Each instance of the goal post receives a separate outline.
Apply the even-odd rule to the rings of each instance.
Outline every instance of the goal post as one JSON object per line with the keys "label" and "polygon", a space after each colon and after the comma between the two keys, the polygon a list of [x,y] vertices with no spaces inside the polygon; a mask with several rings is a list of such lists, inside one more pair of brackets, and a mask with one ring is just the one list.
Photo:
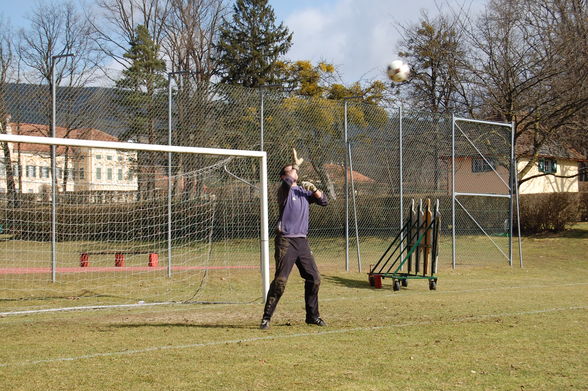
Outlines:
{"label": "goal post", "polygon": [[[157,302],[157,294],[147,291],[160,289],[169,292],[158,301],[233,301],[226,298],[252,282],[237,275],[238,269],[261,273],[261,296],[264,302],[269,288],[269,253],[267,152],[225,149],[0,134],[0,142],[13,146],[10,162],[5,155],[1,162],[15,167],[20,202],[11,204],[9,193],[2,202],[4,225],[0,248],[0,292],[13,293],[35,284],[43,286],[33,296],[48,292],[59,295],[58,306],[66,306],[67,297],[60,297],[58,285],[82,291],[77,297],[108,297],[95,304],[120,304]],[[49,162],[49,148],[57,147],[57,173]],[[84,150],[78,166],[63,160],[68,153],[73,162],[75,151]],[[211,294],[201,299],[197,295],[208,281]],[[67,191],[47,192],[57,182],[57,186],[69,187]],[[135,294],[121,300],[125,289],[138,289]],[[20,145],[38,145],[30,151],[21,151]],[[251,301],[251,297],[235,297],[235,302]],[[5,169],[0,177],[4,189],[7,180]],[[111,294],[107,291],[112,280],[117,287]],[[214,297],[216,293],[227,294],[221,299]],[[39,308],[43,307],[38,301],[30,300]],[[248,261],[258,257],[257,265]],[[171,169],[172,153],[174,164],[173,175]],[[11,225],[20,227],[11,232]],[[122,190],[122,181],[128,187]],[[95,288],[99,281],[101,290]]]}

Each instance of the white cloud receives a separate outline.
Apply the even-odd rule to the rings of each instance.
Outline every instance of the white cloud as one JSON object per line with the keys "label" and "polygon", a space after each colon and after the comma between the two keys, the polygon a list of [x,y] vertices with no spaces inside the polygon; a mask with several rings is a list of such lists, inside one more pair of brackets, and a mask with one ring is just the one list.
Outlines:
{"label": "white cloud", "polygon": [[[290,60],[310,60],[315,63],[322,60],[332,63],[339,69],[346,84],[361,80],[368,81],[376,79],[385,79],[386,64],[396,58],[397,46],[400,36],[396,28],[397,23],[408,24],[417,23],[421,10],[428,10],[432,16],[437,12],[436,2],[432,0],[412,0],[408,3],[395,0],[334,0],[327,3],[318,2],[300,9],[293,9],[283,21],[294,34],[293,45],[288,54]],[[479,6],[485,0],[470,0]]]}

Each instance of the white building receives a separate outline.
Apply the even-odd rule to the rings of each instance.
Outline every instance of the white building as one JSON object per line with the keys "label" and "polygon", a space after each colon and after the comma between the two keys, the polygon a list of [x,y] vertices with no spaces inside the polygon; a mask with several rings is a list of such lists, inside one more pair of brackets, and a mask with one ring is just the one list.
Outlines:
{"label": "white building", "polygon": [[[138,188],[137,177],[135,172],[137,153],[133,151],[120,151],[109,149],[81,147],[71,147],[57,146],[56,153],[58,192],[83,192],[87,193],[96,192],[101,193],[106,192],[125,193],[136,192]],[[51,171],[50,146],[37,144],[9,143],[10,157],[16,190],[25,193],[50,193],[51,185]],[[86,128],[69,130],[61,127],[56,127],[56,136],[62,138],[104,141],[120,141],[115,137],[96,129]],[[7,127],[7,133],[21,135],[46,137],[50,132],[48,125],[16,123],[9,123]],[[6,159],[2,158],[0,165],[0,192],[5,193],[7,188],[6,177]],[[4,152],[0,149],[0,157],[4,157]],[[67,173],[67,182],[63,181]]]}

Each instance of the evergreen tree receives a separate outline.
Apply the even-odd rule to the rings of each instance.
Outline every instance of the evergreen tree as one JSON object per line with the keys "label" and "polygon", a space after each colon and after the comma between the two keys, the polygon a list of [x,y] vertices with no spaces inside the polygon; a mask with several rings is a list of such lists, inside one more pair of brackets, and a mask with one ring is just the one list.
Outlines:
{"label": "evergreen tree", "polygon": [[118,103],[124,108],[128,118],[128,128],[123,137],[143,142],[153,143],[157,142],[156,119],[162,110],[163,94],[167,85],[167,80],[164,74],[166,69],[165,62],[158,57],[159,49],[150,36],[146,26],[140,25],[136,29],[136,34],[129,49],[123,56],[131,61],[129,67],[122,72],[123,78],[117,81],[116,85],[119,90],[119,95]]}
{"label": "evergreen tree", "polygon": [[[159,47],[154,42],[145,26],[139,25],[136,29],[136,33],[129,49],[123,56],[130,60],[130,66],[122,72],[123,76],[116,84],[118,91],[117,98],[115,102],[121,110],[127,129],[122,138],[151,144],[160,143],[163,139],[162,125],[165,121],[165,113],[167,80],[165,76],[166,64],[159,56]],[[140,197],[151,197],[155,187],[154,176],[155,167],[157,163],[154,154],[147,152],[139,152],[137,158],[137,171]]]}
{"label": "evergreen tree", "polygon": [[282,23],[276,26],[274,10],[266,0],[236,0],[231,20],[224,19],[221,27],[219,41],[217,48],[220,58],[220,63],[222,70],[222,81],[227,83],[238,84],[248,87],[255,87],[265,84],[275,83],[277,70],[276,64],[280,56],[285,54],[291,46],[292,35]]}

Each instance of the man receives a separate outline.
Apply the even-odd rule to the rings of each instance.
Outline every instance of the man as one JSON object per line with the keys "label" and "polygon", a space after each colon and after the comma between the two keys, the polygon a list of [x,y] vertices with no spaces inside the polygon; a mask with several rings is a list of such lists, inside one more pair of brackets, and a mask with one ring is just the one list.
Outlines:
{"label": "man", "polygon": [[308,244],[307,237],[309,221],[309,204],[314,203],[325,207],[328,202],[326,196],[310,182],[301,182],[300,187],[297,183],[299,167],[304,160],[298,157],[295,149],[293,149],[294,164],[284,166],[280,172],[281,185],[278,191],[279,217],[275,242],[275,255],[276,267],[275,276],[270,286],[260,327],[262,329],[269,329],[270,320],[277,304],[283,293],[290,273],[295,263],[305,284],[306,324],[326,326],[325,322],[320,318],[318,304],[318,294],[320,283],[320,275],[313,256]]}

